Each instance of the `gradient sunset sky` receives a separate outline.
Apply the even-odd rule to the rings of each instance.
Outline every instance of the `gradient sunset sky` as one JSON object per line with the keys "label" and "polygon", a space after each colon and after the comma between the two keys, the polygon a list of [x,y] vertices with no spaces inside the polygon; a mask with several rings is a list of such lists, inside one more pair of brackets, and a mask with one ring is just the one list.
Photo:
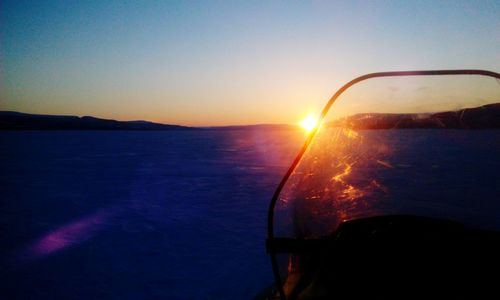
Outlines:
{"label": "gradient sunset sky", "polygon": [[336,89],[355,76],[377,71],[422,69],[473,68],[500,71],[500,1],[316,1],[312,2],[282,1],[163,1],[16,1],[2,0],[0,5],[0,109],[33,113],[87,115],[123,120],[142,119],[165,123],[192,125],[216,125],[295,122],[310,113],[318,113]]}

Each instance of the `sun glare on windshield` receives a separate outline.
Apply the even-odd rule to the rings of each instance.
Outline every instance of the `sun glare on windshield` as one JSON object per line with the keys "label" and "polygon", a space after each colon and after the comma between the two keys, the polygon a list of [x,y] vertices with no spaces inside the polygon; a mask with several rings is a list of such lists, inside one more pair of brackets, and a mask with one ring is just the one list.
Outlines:
{"label": "sun glare on windshield", "polygon": [[318,120],[312,115],[310,115],[306,117],[306,118],[299,122],[300,127],[304,129],[307,133],[311,132],[318,124]]}

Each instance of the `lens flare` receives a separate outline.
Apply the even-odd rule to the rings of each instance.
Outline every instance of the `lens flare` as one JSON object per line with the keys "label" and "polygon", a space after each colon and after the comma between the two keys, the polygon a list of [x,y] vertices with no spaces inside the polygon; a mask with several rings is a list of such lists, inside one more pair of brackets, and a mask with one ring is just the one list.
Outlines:
{"label": "lens flare", "polygon": [[309,132],[316,128],[318,124],[318,120],[314,116],[310,115],[306,117],[306,118],[299,122],[299,125],[307,132]]}

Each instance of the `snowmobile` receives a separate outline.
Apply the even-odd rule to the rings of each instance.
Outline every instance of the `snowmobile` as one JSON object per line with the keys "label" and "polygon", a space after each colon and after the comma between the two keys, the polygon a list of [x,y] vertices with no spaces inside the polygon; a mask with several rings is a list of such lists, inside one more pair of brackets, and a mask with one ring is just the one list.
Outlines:
{"label": "snowmobile", "polygon": [[306,141],[276,189],[269,206],[266,248],[270,258],[275,280],[273,287],[257,299],[354,299],[363,297],[377,299],[434,298],[497,298],[500,294],[500,73],[482,70],[432,70],[373,73],[358,77],[341,87],[327,103],[318,119],[318,125],[309,134]]}

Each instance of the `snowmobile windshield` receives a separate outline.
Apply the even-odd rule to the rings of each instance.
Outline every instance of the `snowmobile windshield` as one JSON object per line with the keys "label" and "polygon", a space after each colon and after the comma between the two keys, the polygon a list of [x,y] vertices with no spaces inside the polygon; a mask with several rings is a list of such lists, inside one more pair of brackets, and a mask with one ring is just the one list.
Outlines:
{"label": "snowmobile windshield", "polygon": [[275,195],[270,217],[270,237],[301,238],[319,238],[332,234],[343,221],[386,215],[412,215],[452,220],[475,228],[500,230],[500,175],[500,82],[496,73],[463,71],[430,72],[400,72],[372,74],[356,79],[338,92],[325,107],[319,125],[312,130],[308,141],[287,174]]}

